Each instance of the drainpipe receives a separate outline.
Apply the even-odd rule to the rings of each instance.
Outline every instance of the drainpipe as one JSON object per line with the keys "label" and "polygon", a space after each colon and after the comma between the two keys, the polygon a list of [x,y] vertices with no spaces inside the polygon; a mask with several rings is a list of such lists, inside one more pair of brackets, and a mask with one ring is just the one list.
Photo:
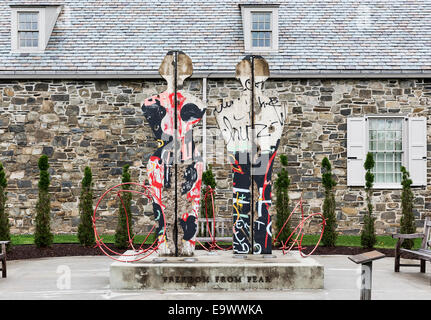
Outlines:
{"label": "drainpipe", "polygon": [[[203,144],[202,156],[203,160],[203,168],[204,172],[206,170],[207,154],[207,144],[206,146],[207,140],[206,142],[207,134],[207,125],[206,112],[205,112],[202,120],[203,122],[202,131],[203,129],[203,136],[202,134]],[[207,77],[203,77],[202,80],[202,98],[204,105],[207,105]]]}

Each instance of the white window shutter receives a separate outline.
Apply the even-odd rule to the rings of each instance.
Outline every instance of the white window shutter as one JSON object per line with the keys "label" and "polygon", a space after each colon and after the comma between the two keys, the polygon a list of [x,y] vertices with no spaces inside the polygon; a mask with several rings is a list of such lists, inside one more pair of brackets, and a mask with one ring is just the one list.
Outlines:
{"label": "white window shutter", "polygon": [[364,165],[366,154],[366,122],[364,117],[357,117],[353,118],[347,118],[347,186],[365,186],[365,172]]}
{"label": "white window shutter", "polygon": [[412,180],[412,186],[427,186],[427,117],[409,117],[408,120],[408,171],[410,172],[410,176]]}

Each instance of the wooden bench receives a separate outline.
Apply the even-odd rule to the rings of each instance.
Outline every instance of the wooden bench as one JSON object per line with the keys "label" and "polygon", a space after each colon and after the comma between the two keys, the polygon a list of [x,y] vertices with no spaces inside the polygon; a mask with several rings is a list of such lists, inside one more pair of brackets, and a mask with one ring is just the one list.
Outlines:
{"label": "wooden bench", "polygon": [[6,278],[7,274],[6,263],[6,245],[10,242],[8,241],[0,241],[1,248],[0,257],[1,262],[2,278]]}
{"label": "wooden bench", "polygon": [[[395,272],[399,272],[401,266],[410,267],[420,267],[420,272],[425,274],[426,270],[426,266],[425,265],[426,261],[431,261],[431,251],[430,249],[431,245],[430,232],[431,226],[431,222],[430,217],[426,217],[424,224],[424,233],[406,234],[393,234],[392,237],[398,239],[395,250]],[[417,238],[422,238],[422,244],[420,249],[416,250],[411,250],[400,248],[405,239],[415,239]],[[420,260],[420,264],[400,264],[400,257],[402,252],[408,253],[416,258]]]}
{"label": "wooden bench", "polygon": [[[229,232],[229,230],[232,230],[232,219],[228,218],[215,218],[215,227],[216,233],[215,231],[216,238],[215,236],[215,241],[221,241],[232,242],[232,232]],[[197,236],[197,240],[201,242],[212,242],[213,239],[210,237],[207,231],[209,229],[211,233],[213,230],[213,222],[214,224],[213,218],[208,218],[208,227],[206,218],[198,218],[198,231],[201,236]],[[203,236],[207,234],[209,236]]]}

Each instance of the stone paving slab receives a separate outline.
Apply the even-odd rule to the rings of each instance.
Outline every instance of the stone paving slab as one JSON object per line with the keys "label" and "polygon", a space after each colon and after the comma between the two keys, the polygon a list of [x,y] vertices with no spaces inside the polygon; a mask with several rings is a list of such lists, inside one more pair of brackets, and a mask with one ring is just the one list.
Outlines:
{"label": "stone paving slab", "polygon": [[[53,300],[58,299],[103,300],[107,299],[120,300],[265,300],[358,300],[360,267],[351,262],[346,256],[313,256],[312,258],[324,266],[324,289],[286,290],[271,290],[269,295],[267,290],[243,290],[223,291],[217,290],[206,292],[195,290],[180,291],[174,290],[123,291],[110,289],[109,278],[109,268],[113,261],[107,257],[102,256],[88,257],[69,257],[8,261],[8,277],[0,280],[0,299],[30,299]],[[424,275],[419,272],[419,268],[402,268],[400,273],[393,272],[394,258],[385,258],[374,262],[373,267],[373,285],[372,298],[376,300],[431,300],[431,265],[427,263],[427,271]],[[70,282],[66,281],[69,274]]]}

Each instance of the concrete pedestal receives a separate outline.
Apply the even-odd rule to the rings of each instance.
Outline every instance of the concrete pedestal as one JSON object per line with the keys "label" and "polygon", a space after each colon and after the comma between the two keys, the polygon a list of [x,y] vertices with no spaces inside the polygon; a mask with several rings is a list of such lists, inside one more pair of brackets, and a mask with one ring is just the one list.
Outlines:
{"label": "concrete pedestal", "polygon": [[195,252],[195,256],[187,258],[183,257],[172,257],[160,258],[154,255],[137,262],[113,262],[110,267],[110,286],[112,290],[120,290],[124,289],[139,290],[151,289],[164,290],[177,290],[192,289],[205,291],[214,289],[229,290],[264,289],[323,289],[324,281],[324,268],[312,258],[302,258],[298,252],[291,252],[284,256],[281,252],[274,252],[272,256],[256,255],[248,255],[244,258],[233,257],[232,252],[217,252],[212,254],[200,250]]}

